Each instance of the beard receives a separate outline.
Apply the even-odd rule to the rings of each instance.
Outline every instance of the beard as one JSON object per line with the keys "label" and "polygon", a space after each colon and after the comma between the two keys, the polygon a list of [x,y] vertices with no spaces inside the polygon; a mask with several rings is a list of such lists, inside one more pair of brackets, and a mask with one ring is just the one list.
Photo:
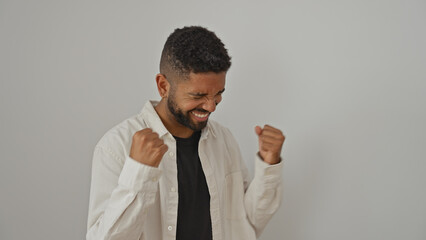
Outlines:
{"label": "beard", "polygon": [[167,100],[167,105],[170,112],[178,123],[194,131],[199,131],[206,127],[208,120],[201,122],[194,122],[191,118],[189,114],[191,114],[190,112],[195,110],[199,112],[208,113],[206,110],[197,108],[184,112],[179,108],[174,98],[174,94],[171,94]]}

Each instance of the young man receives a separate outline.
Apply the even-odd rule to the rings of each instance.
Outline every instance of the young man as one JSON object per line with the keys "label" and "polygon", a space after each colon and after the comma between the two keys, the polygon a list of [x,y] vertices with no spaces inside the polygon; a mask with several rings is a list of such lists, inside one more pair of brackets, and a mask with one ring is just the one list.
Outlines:
{"label": "young man", "polygon": [[148,101],[140,113],[122,122],[107,132],[96,145],[93,158],[87,239],[134,239],[157,240],[163,239],[226,240],[249,240],[257,238],[280,205],[282,189],[281,184],[281,150],[285,138],[281,131],[271,126],[256,127],[255,131],[259,140],[259,151],[255,158],[255,175],[253,181],[249,182],[246,166],[241,156],[237,142],[228,129],[209,119],[210,115],[221,101],[225,86],[226,73],[231,64],[229,55],[222,42],[213,32],[201,27],[184,27],[173,32],[166,41],[161,57],[160,73],[156,75],[156,82],[161,101]]}

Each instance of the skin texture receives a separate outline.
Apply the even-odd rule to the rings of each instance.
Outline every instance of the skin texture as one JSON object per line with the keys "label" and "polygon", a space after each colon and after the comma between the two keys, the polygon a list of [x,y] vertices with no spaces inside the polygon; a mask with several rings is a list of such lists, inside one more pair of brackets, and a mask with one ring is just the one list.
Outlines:
{"label": "skin texture", "polygon": [[150,128],[146,128],[135,133],[132,140],[132,145],[130,151],[130,157],[135,160],[141,163],[154,167],[158,167],[164,154],[167,152],[168,148],[164,143],[159,137],[157,133],[153,132]]}
{"label": "skin texture", "polygon": [[280,156],[283,144],[285,140],[285,136],[283,134],[280,130],[269,125],[265,125],[262,129],[259,125],[255,127],[255,131],[258,136],[259,146],[259,154],[262,159],[266,162],[270,164],[275,164],[280,162]]}
{"label": "skin texture", "polygon": [[[215,111],[217,105],[222,101],[222,93],[225,88],[225,83],[226,73],[224,72],[219,73],[209,72],[207,73],[190,73],[187,80],[180,80],[166,79],[163,74],[158,74],[156,79],[158,90],[162,99],[155,109],[166,127],[172,135],[183,138],[190,137],[194,131],[200,130],[207,124],[207,119],[199,119],[192,113],[201,114],[207,114],[209,115]],[[175,116],[170,110],[169,104],[173,102],[176,106],[171,107],[182,113],[191,126],[186,126],[178,121]]]}
{"label": "skin texture", "polygon": [[[206,126],[209,115],[216,110],[216,106],[222,101],[222,94],[225,89],[225,84],[226,72],[214,73],[215,72],[199,73],[192,73],[191,71],[187,79],[167,79],[165,75],[161,74],[157,74],[156,78],[157,88],[159,93],[162,98],[155,109],[163,123],[170,133],[175,136],[183,138],[188,138],[196,131],[200,130]],[[139,131],[134,134],[130,153],[130,157],[139,162],[150,166],[157,167],[160,163],[163,156],[167,150],[167,147],[157,134],[148,128]],[[280,162],[280,157],[281,151],[285,138],[281,131],[269,125],[266,125],[262,128],[256,125],[255,132],[258,136],[259,144],[259,155],[263,160],[269,164],[275,164]]]}

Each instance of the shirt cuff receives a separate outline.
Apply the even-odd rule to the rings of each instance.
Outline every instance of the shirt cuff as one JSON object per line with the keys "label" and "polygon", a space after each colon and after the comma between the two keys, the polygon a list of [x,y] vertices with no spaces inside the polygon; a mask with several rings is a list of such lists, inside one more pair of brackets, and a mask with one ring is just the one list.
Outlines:
{"label": "shirt cuff", "polygon": [[158,182],[162,172],[159,168],[153,167],[140,163],[133,159],[129,156],[127,156],[123,167],[119,177],[118,183],[123,186],[127,188],[133,189],[134,191],[141,192],[156,192],[158,189]]}
{"label": "shirt cuff", "polygon": [[279,182],[281,178],[281,176],[283,165],[283,160],[276,164],[269,164],[263,161],[258,154],[256,154],[255,161],[255,178],[264,179],[265,182]]}

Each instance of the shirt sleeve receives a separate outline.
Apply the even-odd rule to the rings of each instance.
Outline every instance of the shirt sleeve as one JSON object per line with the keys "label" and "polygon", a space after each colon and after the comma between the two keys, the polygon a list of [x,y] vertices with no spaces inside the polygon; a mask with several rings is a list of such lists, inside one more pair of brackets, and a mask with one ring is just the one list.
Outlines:
{"label": "shirt sleeve", "polygon": [[[281,204],[282,196],[282,162],[272,165],[265,162],[256,154],[255,161],[255,170],[254,177],[245,193],[244,202],[247,216],[255,231],[257,237],[259,237],[266,225],[270,220],[275,212],[277,211]],[[243,174],[243,178],[247,179],[247,174]]]}
{"label": "shirt sleeve", "polygon": [[139,239],[142,233],[143,225],[146,220],[148,208],[153,205],[158,189],[158,181],[162,171],[157,168],[148,166],[140,163],[127,156],[124,161],[107,148],[98,146],[94,150],[92,169],[92,177],[90,195],[88,222],[86,239],[90,240],[94,239],[98,240],[103,239]]}
{"label": "shirt sleeve", "polygon": [[247,167],[242,157],[238,144],[229,129],[226,133],[226,137],[229,142],[228,145],[233,147],[232,158],[238,160],[243,180],[244,190],[245,188],[244,199],[244,206],[247,218],[256,235],[256,239],[260,236],[267,224],[278,209],[280,207],[282,199],[282,174],[283,160],[276,164],[271,165],[263,161],[257,153],[254,160],[255,171],[253,180],[250,183],[250,178],[248,172]]}

